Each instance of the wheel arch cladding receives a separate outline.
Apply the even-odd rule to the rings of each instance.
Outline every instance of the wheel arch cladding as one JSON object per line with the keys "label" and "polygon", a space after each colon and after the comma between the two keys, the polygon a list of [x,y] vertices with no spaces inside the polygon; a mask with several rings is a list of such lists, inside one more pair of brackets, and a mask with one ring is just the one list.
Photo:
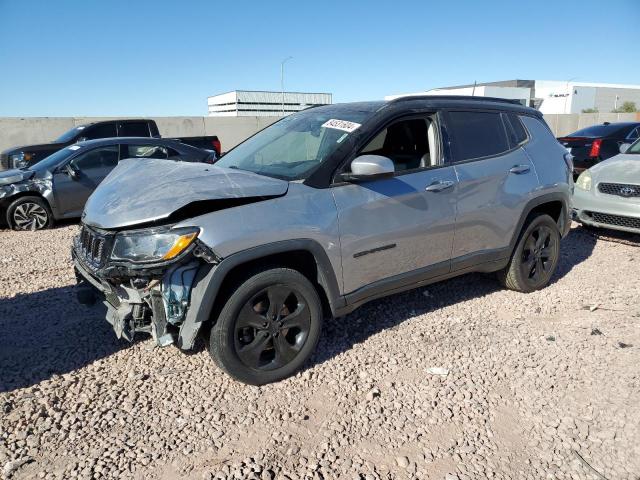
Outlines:
{"label": "wheel arch cladding", "polygon": [[559,192],[542,195],[531,200],[524,209],[510,244],[510,251],[513,252],[518,242],[526,227],[526,223],[531,216],[540,213],[547,214],[556,221],[562,237],[566,235],[570,226],[568,203],[566,196]]}
{"label": "wheel arch cladding", "polygon": [[310,239],[294,239],[267,244],[242,251],[229,256],[216,265],[203,265],[197,273],[191,292],[190,304],[178,338],[178,346],[185,350],[193,348],[198,334],[202,326],[213,320],[214,313],[222,308],[231,287],[248,272],[258,267],[286,267],[294,269],[306,276],[316,287],[326,313],[330,312],[333,316],[344,303],[344,299],[340,296],[337,279],[327,255],[321,245]]}

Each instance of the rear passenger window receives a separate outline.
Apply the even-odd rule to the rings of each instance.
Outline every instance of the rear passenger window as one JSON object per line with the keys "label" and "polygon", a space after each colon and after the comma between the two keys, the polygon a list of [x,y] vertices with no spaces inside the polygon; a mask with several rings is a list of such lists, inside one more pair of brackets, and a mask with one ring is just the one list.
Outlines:
{"label": "rear passenger window", "polygon": [[499,154],[509,150],[509,146],[500,113],[484,112],[470,112],[455,111],[449,113],[449,132],[452,137],[453,149],[456,161],[461,161]]}
{"label": "rear passenger window", "polygon": [[122,158],[144,158],[167,159],[168,155],[168,149],[165,147],[157,145],[122,145],[123,149]]}
{"label": "rear passenger window", "polygon": [[505,121],[505,125],[507,129],[507,133],[512,147],[519,145],[527,140],[528,137],[525,129],[517,115],[513,114],[503,114],[503,118]]}
{"label": "rear passenger window", "polygon": [[119,137],[149,137],[150,135],[148,124],[145,122],[128,122],[126,123],[121,123],[119,126]]}

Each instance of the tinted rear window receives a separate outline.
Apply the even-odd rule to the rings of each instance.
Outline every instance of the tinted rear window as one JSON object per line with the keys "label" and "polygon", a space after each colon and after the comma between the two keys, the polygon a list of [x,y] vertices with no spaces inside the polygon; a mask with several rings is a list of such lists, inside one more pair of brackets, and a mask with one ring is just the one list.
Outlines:
{"label": "tinted rear window", "polygon": [[630,128],[628,127],[622,127],[614,125],[595,125],[577,131],[567,136],[570,137],[603,137],[613,135],[621,131]]}
{"label": "tinted rear window", "polygon": [[485,112],[449,112],[449,129],[452,136],[456,162],[466,160],[499,154],[509,150],[505,129],[499,113]]}

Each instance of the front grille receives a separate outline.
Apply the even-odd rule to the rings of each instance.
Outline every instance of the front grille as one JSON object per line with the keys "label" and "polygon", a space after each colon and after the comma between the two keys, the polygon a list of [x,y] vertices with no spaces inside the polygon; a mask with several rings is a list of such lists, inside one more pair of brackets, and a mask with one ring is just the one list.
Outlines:
{"label": "front grille", "polygon": [[601,224],[617,226],[636,229],[640,229],[640,218],[629,217],[625,216],[615,215],[597,212],[589,212],[589,214],[594,221]]}
{"label": "front grille", "polygon": [[9,162],[9,158],[8,154],[0,154],[0,170],[6,170],[10,169]]}
{"label": "front grille", "polygon": [[611,183],[599,183],[598,188],[601,193],[612,195],[616,195],[624,197],[640,197],[640,185],[627,184]]}
{"label": "front grille", "polygon": [[104,266],[108,257],[111,237],[109,234],[102,233],[83,225],[79,235],[75,238],[74,243],[77,254],[81,256],[84,261],[94,268],[100,268]]}

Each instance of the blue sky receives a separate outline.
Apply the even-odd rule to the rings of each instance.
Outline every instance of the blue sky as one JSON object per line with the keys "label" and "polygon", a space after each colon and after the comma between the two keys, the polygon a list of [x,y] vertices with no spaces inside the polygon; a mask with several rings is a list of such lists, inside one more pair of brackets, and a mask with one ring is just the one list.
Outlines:
{"label": "blue sky", "polygon": [[332,92],[336,102],[383,98],[387,94],[424,90],[434,87],[514,78],[560,80],[576,77],[581,81],[617,83],[640,83],[640,0],[576,1],[420,1],[290,1],[40,0],[0,0],[0,116],[206,115],[206,96],[235,89],[280,90],[280,61],[289,55],[295,57],[286,64],[285,88],[296,91]]}

